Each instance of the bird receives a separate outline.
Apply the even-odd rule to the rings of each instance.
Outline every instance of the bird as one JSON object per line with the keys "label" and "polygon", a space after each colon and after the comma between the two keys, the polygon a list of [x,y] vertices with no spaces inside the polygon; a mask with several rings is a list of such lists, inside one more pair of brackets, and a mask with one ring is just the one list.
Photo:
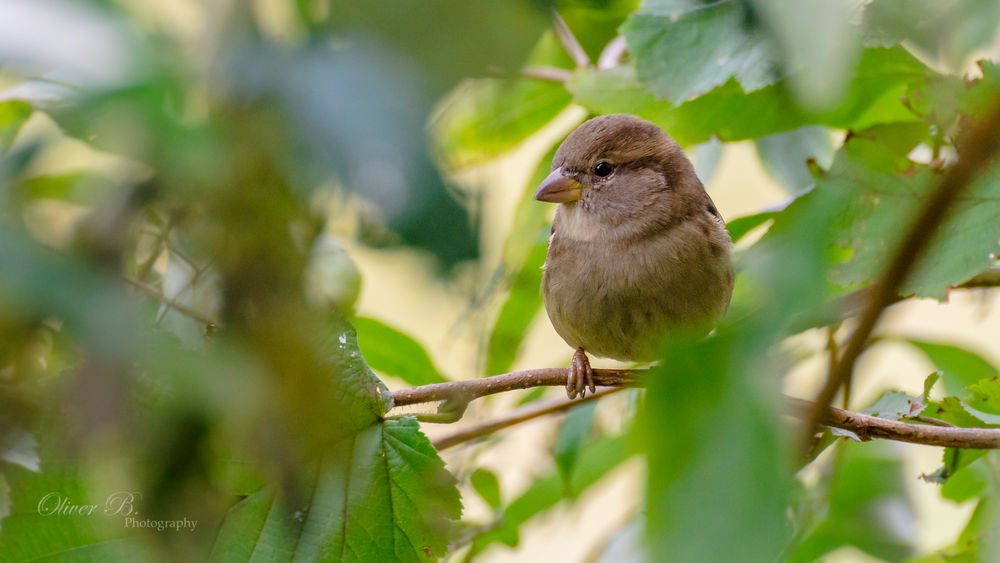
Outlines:
{"label": "bird", "polygon": [[683,330],[708,334],[729,308],[735,276],[730,255],[732,243],[723,219],[677,142],[656,124],[625,113],[590,118],[570,133],[554,154],[550,173],[538,187],[533,199],[558,205],[552,225],[540,289],[547,315],[559,336],[575,350],[568,373],[566,388],[569,399],[596,392],[588,354],[625,361],[651,362],[656,359],[666,338]]}

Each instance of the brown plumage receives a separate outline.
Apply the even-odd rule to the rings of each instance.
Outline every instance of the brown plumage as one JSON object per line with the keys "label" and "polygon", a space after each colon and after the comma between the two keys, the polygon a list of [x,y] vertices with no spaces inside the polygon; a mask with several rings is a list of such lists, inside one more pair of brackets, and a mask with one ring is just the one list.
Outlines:
{"label": "brown plumage", "polygon": [[707,331],[727,310],[735,278],[730,260],[731,241],[722,219],[678,144],[656,125],[630,115],[618,114],[592,118],[573,131],[558,149],[552,161],[552,171],[535,194],[537,200],[560,204],[553,223],[542,284],[546,312],[558,334],[576,350],[567,385],[569,397],[583,396],[587,387],[594,391],[591,369],[585,352],[621,360],[652,361],[658,356],[660,342],[674,329]]}

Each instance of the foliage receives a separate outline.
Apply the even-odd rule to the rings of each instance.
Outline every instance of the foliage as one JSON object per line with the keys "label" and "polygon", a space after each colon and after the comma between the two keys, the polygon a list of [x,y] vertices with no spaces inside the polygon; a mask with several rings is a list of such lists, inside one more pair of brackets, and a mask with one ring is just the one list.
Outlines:
{"label": "foliage", "polygon": [[[422,4],[301,0],[268,10],[263,2],[192,8],[199,25],[168,25],[166,11],[132,2],[35,0],[0,3],[0,61],[0,243],[0,560],[240,560],[410,561],[487,556],[514,545],[543,512],[575,505],[626,461],[646,466],[643,497],[627,500],[646,514],[643,548],[653,561],[814,561],[848,545],[883,560],[990,560],[996,549],[997,458],[992,452],[946,448],[940,469],[924,476],[949,502],[976,504],[973,516],[950,549],[919,554],[904,466],[896,449],[847,434],[807,466],[816,480],[798,471],[798,426],[782,415],[781,377],[795,361],[783,344],[807,327],[846,320],[838,297],[876,281],[931,192],[964,149],[956,140],[1000,100],[1000,67],[969,57],[996,40],[1000,14],[995,2],[972,0],[947,3],[873,0],[852,16],[847,2],[750,0],[562,0],[554,6],[593,64],[576,66],[549,24],[551,4],[535,1],[483,3],[443,0]],[[557,122],[568,128],[580,120],[574,104],[592,114],[626,112],[654,121],[686,148],[752,140],[763,167],[791,194],[789,203],[728,220],[740,273],[730,313],[710,338],[679,336],[668,343],[648,385],[610,425],[602,401],[571,410],[552,438],[550,463],[512,490],[499,470],[473,464],[504,436],[469,445],[470,457],[440,457],[414,417],[397,414],[386,384],[438,384],[458,375],[425,348],[426,334],[406,334],[384,319],[353,315],[362,275],[348,254],[360,247],[415,253],[454,292],[472,280],[474,319],[458,329],[481,343],[483,376],[520,367],[533,324],[543,317],[539,286],[550,220],[531,195],[548,170],[555,145],[551,138],[517,200],[509,233],[502,244],[480,235],[483,194],[457,180],[456,172],[493,161]],[[864,411],[886,419],[1000,429],[1000,387],[995,350],[890,335],[937,370],[922,390],[888,390]],[[950,289],[995,264],[1000,247],[1000,169],[992,163],[958,200],[902,286],[901,293],[944,300]],[[462,515],[462,493],[487,505],[488,518]],[[609,58],[620,34],[627,52]],[[64,155],[85,153],[86,166]]]}

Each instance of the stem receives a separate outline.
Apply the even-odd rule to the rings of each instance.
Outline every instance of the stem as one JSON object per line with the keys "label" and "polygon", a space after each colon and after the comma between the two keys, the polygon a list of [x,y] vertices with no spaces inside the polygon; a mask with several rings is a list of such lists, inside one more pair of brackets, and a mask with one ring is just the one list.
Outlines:
{"label": "stem", "polygon": [[1000,147],[1000,103],[990,110],[990,114],[955,144],[962,149],[959,161],[946,172],[933,192],[882,276],[872,287],[870,298],[856,329],[849,339],[840,359],[829,372],[825,385],[817,397],[811,412],[807,417],[802,440],[803,448],[808,447],[814,431],[825,415],[824,409],[831,403],[837,391],[853,373],[854,364],[868,342],[885,308],[896,301],[899,288],[918,261],[920,251],[929,242],[952,205],[980,173]]}
{"label": "stem", "polygon": [[[934,446],[976,449],[1000,449],[1000,428],[966,428],[925,424],[917,424],[885,419],[823,405],[819,407],[814,402],[786,396],[789,414],[807,421],[819,411],[818,424],[851,431],[865,441],[875,438]],[[539,386],[563,386],[569,371],[564,368],[542,368],[498,375],[485,378],[432,384],[399,390],[392,393],[396,406],[458,398],[471,399],[497,393]],[[603,387],[643,387],[642,378],[646,370],[617,370],[601,369],[594,370],[595,382]],[[541,412],[549,408],[571,408],[582,401],[564,401],[566,406],[547,405],[539,409],[540,413],[526,417],[524,413],[506,416],[480,426],[504,428],[556,410]],[[486,429],[460,441],[488,434]],[[609,394],[605,391],[596,396]],[[453,443],[441,447],[450,447]]]}
{"label": "stem", "polygon": [[624,391],[626,387],[616,387],[618,388],[605,389],[579,400],[559,399],[539,404],[526,406],[486,423],[480,424],[466,428],[433,441],[434,447],[439,451],[452,447],[459,444],[485,436],[508,427],[549,414],[566,411],[575,407],[608,395]]}

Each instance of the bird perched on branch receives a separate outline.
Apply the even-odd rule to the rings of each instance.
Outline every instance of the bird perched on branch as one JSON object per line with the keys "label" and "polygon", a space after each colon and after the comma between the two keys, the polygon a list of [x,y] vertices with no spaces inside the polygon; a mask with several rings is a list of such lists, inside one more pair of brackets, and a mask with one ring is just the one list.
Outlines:
{"label": "bird perched on branch", "polygon": [[618,114],[592,118],[573,131],[556,151],[549,176],[542,182],[534,196],[536,200],[560,204],[553,223],[541,289],[547,313],[558,334],[576,350],[568,373],[567,392],[571,399],[594,390],[593,374],[586,353],[620,360],[651,361],[658,357],[661,342],[676,330],[708,332],[728,308],[735,278],[730,259],[731,241],[724,222],[678,144],[658,126],[630,115]]}

